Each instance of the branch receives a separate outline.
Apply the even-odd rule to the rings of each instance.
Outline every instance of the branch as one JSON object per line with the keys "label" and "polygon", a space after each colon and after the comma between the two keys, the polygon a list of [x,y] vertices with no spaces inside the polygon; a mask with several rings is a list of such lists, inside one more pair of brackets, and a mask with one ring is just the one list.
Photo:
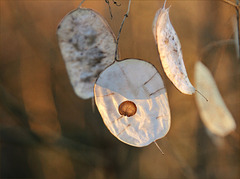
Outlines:
{"label": "branch", "polygon": [[131,0],[129,0],[128,9],[125,15],[124,16],[122,23],[120,27],[117,39],[115,53],[115,61],[119,61],[117,59],[118,47],[120,35],[123,27],[123,25],[125,21],[125,20],[128,16],[130,9],[131,4]]}

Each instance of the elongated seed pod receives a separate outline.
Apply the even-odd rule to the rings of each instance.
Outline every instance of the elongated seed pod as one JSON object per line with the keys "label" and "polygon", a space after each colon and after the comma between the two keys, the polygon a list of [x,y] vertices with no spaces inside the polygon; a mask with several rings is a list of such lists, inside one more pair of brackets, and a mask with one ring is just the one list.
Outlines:
{"label": "elongated seed pod", "polygon": [[191,95],[191,94],[195,93],[195,89],[190,82],[187,75],[186,69],[184,63],[181,49],[181,45],[177,35],[170,21],[169,16],[169,8],[165,9],[165,5],[166,1],[165,2],[163,8],[159,9],[156,14],[153,23],[153,32],[154,36],[158,49],[159,55],[160,53],[160,58],[163,68],[165,72],[168,77],[180,92]]}
{"label": "elongated seed pod", "polygon": [[127,60],[116,61],[102,72],[97,80],[94,88],[95,100],[96,104],[105,124],[112,134],[121,141],[130,145],[138,147],[142,147],[148,145],[156,140],[165,136],[168,132],[170,128],[170,112],[166,90],[161,77],[154,66],[147,62],[135,59],[125,59]]}
{"label": "elongated seed pod", "polygon": [[195,95],[196,103],[202,120],[207,129],[212,133],[218,136],[223,137],[234,131],[236,129],[236,125],[235,121],[225,104],[218,89],[214,79],[207,67],[202,63],[201,62],[197,62],[195,66],[195,81],[197,88],[198,89],[202,91],[206,95],[209,100],[207,103],[200,95]]}
{"label": "elongated seed pod", "polygon": [[78,8],[65,16],[61,22],[58,27],[57,33],[60,47],[63,58],[65,62],[67,71],[72,85],[76,94],[83,99],[87,99],[93,97],[93,89],[95,81],[100,72],[102,71],[114,61],[116,45],[116,40],[114,35],[111,29],[106,22],[103,17],[94,11],[90,9]]}

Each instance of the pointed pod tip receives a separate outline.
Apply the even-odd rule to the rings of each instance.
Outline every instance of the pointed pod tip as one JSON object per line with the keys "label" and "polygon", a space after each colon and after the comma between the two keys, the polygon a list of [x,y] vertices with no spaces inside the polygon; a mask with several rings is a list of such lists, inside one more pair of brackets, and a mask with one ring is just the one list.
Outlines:
{"label": "pointed pod tip", "polygon": [[163,156],[164,154],[164,153],[160,147],[157,143],[156,140],[154,142],[157,147],[162,154]]}
{"label": "pointed pod tip", "polygon": [[207,103],[208,101],[208,100],[201,92],[196,89],[195,91],[203,97],[206,101]]}

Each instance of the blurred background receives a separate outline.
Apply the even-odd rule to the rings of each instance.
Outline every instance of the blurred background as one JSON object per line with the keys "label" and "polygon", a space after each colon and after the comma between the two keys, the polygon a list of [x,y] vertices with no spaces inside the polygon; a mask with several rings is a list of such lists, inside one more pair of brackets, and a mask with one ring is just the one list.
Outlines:
{"label": "blurred background", "polygon": [[[240,105],[240,60],[237,56],[237,48],[234,38],[236,34],[236,11],[234,7],[220,0],[181,0],[167,1],[167,6],[171,5],[170,18],[181,42],[185,64],[190,80],[194,84],[194,63],[200,59],[213,73],[221,94],[237,125],[236,131],[221,140],[222,145],[218,145],[208,136],[198,113],[194,96],[185,95],[179,92],[166,77],[160,63],[152,32],[152,22],[156,12],[163,4],[163,0],[132,0],[130,13],[124,24],[119,44],[121,59],[128,58],[137,58],[145,60],[154,64],[161,74],[166,85],[171,111],[171,128],[167,136],[157,141],[166,155],[162,155],[154,144],[141,148],[132,147],[117,140],[106,128],[96,107],[94,112],[91,100],[82,100],[75,95],[66,72],[65,65],[58,46],[56,31],[58,24],[66,14],[78,7],[80,1],[71,0],[67,1],[43,0],[0,0],[0,11],[0,130],[0,178],[40,178],[47,179],[58,178],[111,179],[130,178],[179,179],[183,178],[200,179],[236,179],[240,177],[240,145],[239,141]],[[111,20],[108,6],[104,0],[86,0],[82,7],[91,8],[103,15],[117,35],[123,17],[127,9],[128,1],[123,0],[116,1],[122,5],[117,7],[109,0],[114,18]]]}

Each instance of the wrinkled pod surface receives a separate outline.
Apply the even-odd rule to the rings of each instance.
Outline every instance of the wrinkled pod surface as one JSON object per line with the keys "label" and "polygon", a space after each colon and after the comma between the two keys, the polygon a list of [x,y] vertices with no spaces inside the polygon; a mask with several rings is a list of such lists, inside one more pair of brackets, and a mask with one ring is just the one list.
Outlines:
{"label": "wrinkled pod surface", "polygon": [[153,33],[160,57],[161,62],[165,73],[170,80],[180,92],[190,95],[194,93],[195,93],[195,89],[192,85],[188,78],[182,55],[181,46],[179,39],[170,21],[169,14],[169,8],[165,9],[165,6],[166,0],[162,9],[161,7],[156,13],[153,23]]}
{"label": "wrinkled pod surface", "polygon": [[158,139],[162,138],[168,133],[170,126],[170,112],[167,95],[161,76],[153,65],[145,61],[134,59],[128,59],[116,62],[115,62],[101,73],[98,78],[94,87],[95,99],[96,104],[106,126],[113,135],[121,141],[130,145],[138,147],[142,147],[148,145]]}

